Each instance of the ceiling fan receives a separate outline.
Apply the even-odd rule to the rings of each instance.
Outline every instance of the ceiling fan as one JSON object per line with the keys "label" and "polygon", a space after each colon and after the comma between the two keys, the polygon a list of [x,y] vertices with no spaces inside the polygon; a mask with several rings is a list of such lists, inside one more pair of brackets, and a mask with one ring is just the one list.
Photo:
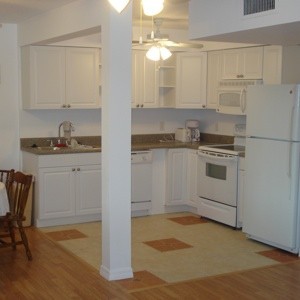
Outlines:
{"label": "ceiling fan", "polygon": [[[200,49],[204,46],[200,43],[176,42],[169,39],[169,35],[166,33],[161,33],[160,28],[163,23],[164,19],[162,18],[154,18],[153,21],[153,25],[156,29],[151,32],[152,33],[147,34],[147,38],[144,42],[141,38],[137,41],[135,39],[132,43],[133,47],[137,47],[139,48],[143,47],[146,49],[150,48],[152,46],[156,45],[161,47],[165,47],[173,51],[186,51],[190,49]],[[174,1],[183,1],[181,0],[171,0]]]}

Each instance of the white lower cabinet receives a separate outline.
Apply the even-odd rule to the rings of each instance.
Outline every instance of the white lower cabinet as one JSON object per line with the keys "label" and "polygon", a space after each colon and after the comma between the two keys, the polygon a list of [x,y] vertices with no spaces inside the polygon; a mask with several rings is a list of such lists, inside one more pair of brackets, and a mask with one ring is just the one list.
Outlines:
{"label": "white lower cabinet", "polygon": [[186,149],[169,149],[167,157],[167,190],[166,205],[179,205],[186,204],[186,190],[187,178],[186,174],[187,166]]}
{"label": "white lower cabinet", "polygon": [[197,182],[198,184],[197,177],[197,163],[198,159],[197,150],[193,150],[189,149],[188,151],[187,149],[187,200],[189,205],[193,207],[197,207],[199,203],[199,198],[197,194]]}
{"label": "white lower cabinet", "polygon": [[39,227],[76,223],[99,220],[101,217],[101,153],[95,153],[66,154],[50,155],[35,155],[27,152],[23,152],[23,168],[25,172],[34,174],[35,178],[34,215],[34,224]]}

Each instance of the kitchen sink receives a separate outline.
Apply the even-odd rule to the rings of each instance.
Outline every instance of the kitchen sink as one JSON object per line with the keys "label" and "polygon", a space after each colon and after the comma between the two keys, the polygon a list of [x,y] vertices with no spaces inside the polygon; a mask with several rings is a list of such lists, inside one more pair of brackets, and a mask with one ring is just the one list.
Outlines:
{"label": "kitchen sink", "polygon": [[75,147],[66,147],[48,146],[39,146],[35,148],[39,150],[50,151],[61,151],[69,149],[75,149],[73,150],[80,149],[92,149],[96,150],[96,149],[100,150],[101,148],[100,146],[86,145],[78,145]]}
{"label": "kitchen sink", "polygon": [[38,150],[53,151],[58,151],[64,148],[65,148],[67,147],[63,147],[47,146],[40,146],[36,147]]}

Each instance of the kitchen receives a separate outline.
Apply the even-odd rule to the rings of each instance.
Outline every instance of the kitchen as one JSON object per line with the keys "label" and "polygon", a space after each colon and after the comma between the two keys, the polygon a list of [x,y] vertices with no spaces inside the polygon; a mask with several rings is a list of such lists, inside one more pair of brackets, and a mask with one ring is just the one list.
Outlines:
{"label": "kitchen", "polygon": [[[176,110],[170,109],[152,109],[149,111],[133,111],[133,133],[149,133],[174,132],[175,128],[179,127],[183,127],[186,119],[199,119],[201,122],[200,128],[202,132],[226,134],[232,135],[233,124],[238,123],[243,123],[244,117],[236,117],[219,115],[213,111]],[[74,112],[56,111],[55,115],[51,112],[28,112],[20,111],[20,137],[37,136],[56,136],[57,132],[57,125],[63,120],[72,120],[76,127],[76,135],[84,135],[92,130],[96,135],[100,135],[99,120],[99,112]],[[17,131],[13,131],[14,126],[5,126],[5,134],[9,137],[7,145],[7,157],[2,157],[5,164],[15,165],[19,158],[18,139],[10,140],[12,136],[18,136]],[[9,70],[5,63],[11,62],[16,67],[9,72],[13,78],[17,78],[17,64],[13,58],[17,56],[16,41],[12,41],[10,45],[7,45],[7,62],[3,62],[2,73],[3,78],[3,70]],[[9,88],[5,95],[4,99],[15,99],[14,103],[9,105],[18,108],[17,91]],[[11,33],[16,35],[16,28],[13,26],[9,28],[3,26],[1,30],[1,35],[6,35],[6,39],[9,41],[8,37]],[[11,124],[11,115],[16,115],[16,111],[12,109],[12,114],[6,117],[6,125]],[[165,122],[164,126],[159,126],[161,122]],[[12,78],[12,82],[18,83],[19,82]],[[11,53],[14,53],[14,57],[11,57]],[[164,131],[159,130],[164,127]],[[10,153],[14,153],[13,157]],[[3,86],[5,81],[3,80]]]}

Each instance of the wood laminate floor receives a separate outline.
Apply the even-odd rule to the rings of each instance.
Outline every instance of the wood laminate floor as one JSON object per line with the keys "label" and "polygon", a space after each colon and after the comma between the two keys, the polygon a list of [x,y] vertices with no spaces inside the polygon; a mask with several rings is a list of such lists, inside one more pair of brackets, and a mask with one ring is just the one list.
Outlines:
{"label": "wood laminate floor", "polygon": [[15,251],[6,248],[0,250],[0,299],[144,299],[190,299],[281,299],[296,300],[300,299],[300,264],[299,260],[251,270],[169,284],[161,283],[156,286],[128,291],[124,289],[116,282],[109,282],[100,276],[98,271],[79,258],[65,250],[56,243],[50,240],[45,234],[34,228],[28,228],[27,231],[33,255],[33,261],[28,263],[24,250],[21,246]]}

